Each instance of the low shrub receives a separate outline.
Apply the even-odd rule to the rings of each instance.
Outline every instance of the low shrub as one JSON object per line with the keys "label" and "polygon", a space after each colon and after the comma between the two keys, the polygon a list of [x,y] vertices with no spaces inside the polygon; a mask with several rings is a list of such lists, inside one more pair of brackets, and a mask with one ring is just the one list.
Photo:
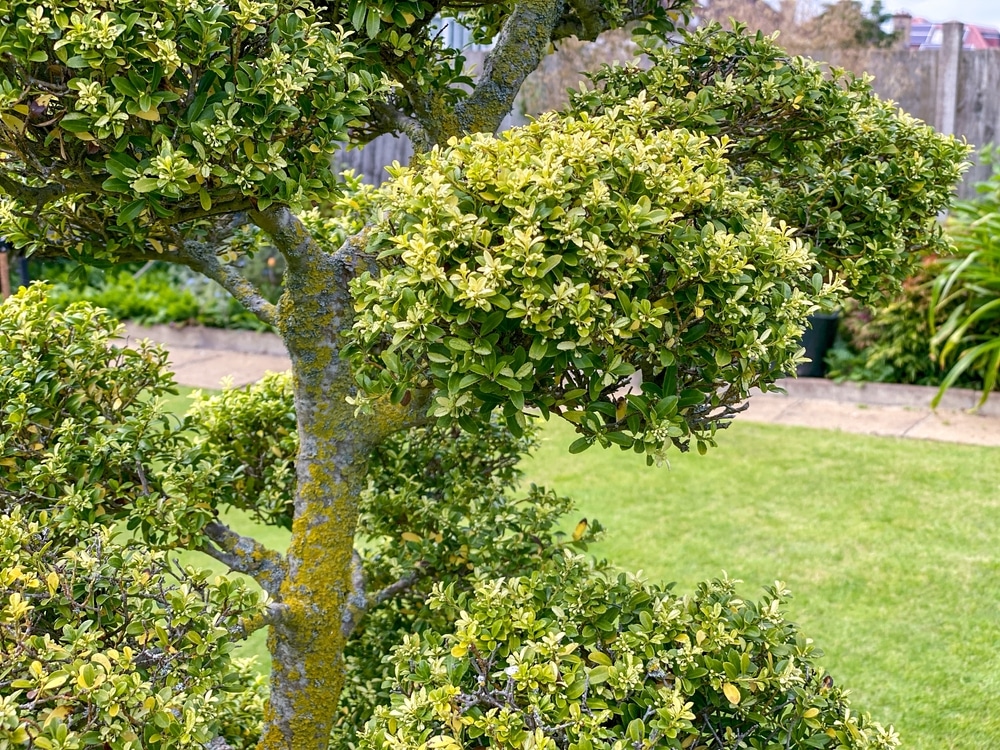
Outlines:
{"label": "low shrub", "polygon": [[[931,349],[936,359],[948,370],[935,401],[939,401],[945,390],[971,374],[981,378],[981,405],[995,387],[1000,369],[1000,169],[989,180],[978,185],[980,196],[975,200],[956,203],[948,226],[957,248],[955,257],[944,261],[931,293],[932,330]],[[995,152],[989,150],[986,156],[997,165]]]}
{"label": "low shrub", "polygon": [[211,516],[197,489],[208,485],[199,479],[201,470],[182,461],[186,441],[157,396],[173,389],[164,351],[148,346],[119,351],[108,346],[119,325],[107,313],[77,302],[57,312],[45,285],[36,285],[5,301],[0,309],[0,508],[0,748],[26,747],[64,750],[95,745],[117,750],[200,747],[218,736],[234,748],[250,747],[256,739],[264,698],[264,685],[251,666],[232,657],[244,620],[260,614],[261,596],[244,583],[173,563],[167,550],[182,543]]}
{"label": "low shrub", "polygon": [[[932,329],[930,320],[932,282],[939,268],[939,259],[927,257],[920,271],[905,282],[900,293],[880,306],[871,308],[849,303],[842,311],[838,343],[828,354],[826,359],[828,377],[838,380],[934,385],[941,384],[945,371],[932,356],[931,347]],[[972,374],[963,384],[970,384]]]}

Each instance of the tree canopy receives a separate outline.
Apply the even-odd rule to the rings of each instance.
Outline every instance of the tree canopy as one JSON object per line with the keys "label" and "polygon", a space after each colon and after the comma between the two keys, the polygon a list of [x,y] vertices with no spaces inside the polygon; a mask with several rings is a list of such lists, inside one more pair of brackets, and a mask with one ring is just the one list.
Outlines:
{"label": "tree canopy", "polygon": [[[767,37],[712,28],[681,34],[689,3],[526,0],[507,3],[221,0],[18,2],[0,3],[0,233],[24,250],[102,264],[141,259],[184,264],[212,278],[282,336],[293,362],[289,391],[228,418],[195,413],[185,425],[202,435],[191,452],[183,430],[163,429],[139,440],[133,422],[148,400],[126,400],[109,374],[59,406],[71,426],[80,407],[101,436],[75,444],[85,454],[105,444],[111,480],[88,471],[77,484],[35,483],[35,469],[75,445],[30,403],[26,364],[11,365],[0,459],[25,480],[0,497],[4,513],[28,497],[44,506],[77,497],[93,516],[123,519],[146,544],[196,548],[258,581],[267,596],[240,632],[268,626],[272,667],[260,748],[322,748],[345,721],[335,706],[372,693],[352,683],[393,640],[372,634],[361,652],[349,645],[388,621],[447,631],[447,618],[413,621],[410,595],[423,603],[437,578],[484,597],[469,576],[608,579],[610,573],[570,561],[562,574],[524,546],[506,558],[471,555],[472,540],[445,554],[439,545],[458,538],[443,528],[421,535],[415,553],[374,574],[354,545],[359,521],[399,517],[364,509],[382,465],[398,483],[381,496],[399,499],[414,471],[396,440],[419,452],[453,447],[461,458],[432,461],[511,481],[506,465],[533,415],[568,419],[581,435],[573,449],[615,444],[658,460],[669,447],[706,449],[755,387],[767,390],[800,360],[798,341],[808,313],[849,293],[867,300],[894,289],[923,250],[946,247],[935,217],[946,207],[968,149],[874,97],[866,83],[785,54]],[[570,37],[586,40],[635,21],[645,58],[601,70],[565,110],[496,137],[524,79],[555,43]],[[341,142],[362,143],[386,131],[407,133],[421,153],[377,191],[330,173],[330,157]],[[809,704],[828,689],[796,666],[779,686],[794,685],[792,728],[832,707],[814,730],[851,747],[891,746],[891,737],[864,733],[841,702]],[[286,262],[282,300],[272,305],[241,272],[241,262],[266,244]],[[290,548],[276,551],[225,526],[219,513],[231,506],[292,529]],[[457,18],[492,48],[475,78],[465,70],[462,51],[444,47],[435,18]],[[713,710],[752,710],[734,683],[714,677],[683,688]],[[656,740],[673,747],[728,730],[689,722],[682,702]],[[538,747],[588,747],[580,734],[530,733]],[[428,504],[465,501],[435,485],[455,478],[429,472]],[[470,462],[463,432],[484,441],[497,461]],[[410,643],[414,656],[440,669],[437,639]],[[656,706],[624,697],[613,722]],[[659,598],[657,608],[674,606],[641,586],[625,585],[615,596]],[[54,437],[24,444],[6,437],[14,427]],[[442,589],[433,600],[441,613],[466,605]],[[469,659],[479,647],[468,633],[450,657]],[[729,599],[726,587],[703,591],[710,609]],[[420,748],[426,739],[405,732],[389,745]],[[468,695],[460,674],[436,696]],[[53,386],[87,370],[48,369]],[[4,339],[14,363],[23,347],[16,331]],[[14,521],[19,535],[38,533],[33,517]],[[613,629],[596,650],[616,660]],[[476,737],[445,716],[456,742]],[[469,510],[446,514],[460,529],[471,524]],[[584,637],[566,650],[597,644],[582,622]],[[515,735],[495,730],[490,741],[500,747]],[[780,630],[776,643],[795,641],[793,630]],[[45,308],[31,294],[14,304]],[[588,623],[601,613],[586,608],[576,613]],[[548,511],[530,520],[547,528]],[[586,742],[611,740],[602,729]],[[167,387],[155,376],[146,392]]]}

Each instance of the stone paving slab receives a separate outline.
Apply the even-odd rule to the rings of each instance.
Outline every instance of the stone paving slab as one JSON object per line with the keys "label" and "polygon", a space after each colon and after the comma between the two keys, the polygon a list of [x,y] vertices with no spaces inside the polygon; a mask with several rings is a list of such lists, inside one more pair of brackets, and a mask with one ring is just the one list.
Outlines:
{"label": "stone paving slab", "polygon": [[754,422],[798,426],[877,436],[932,440],[986,446],[1000,446],[1000,417],[944,409],[932,410],[926,407],[874,405],[827,399],[797,398],[779,394],[768,393],[751,396],[749,408],[738,418]]}
{"label": "stone paving slab", "polygon": [[935,412],[931,412],[906,433],[903,437],[979,445],[1000,447],[1000,419],[986,415],[940,410]]}
{"label": "stone paving slab", "polygon": [[[885,406],[905,406],[929,409],[939,388],[931,386],[904,385],[884,383],[839,383],[821,378],[788,378],[778,382],[789,397],[813,400],[825,400],[861,404]],[[1000,399],[996,393],[984,404],[977,409],[980,393],[971,389],[953,388],[944,393],[938,408],[945,411],[962,411],[976,409],[977,413],[990,417],[1000,417]]]}
{"label": "stone paving slab", "polygon": [[[759,394],[750,398],[750,407],[744,415],[748,420],[776,424],[802,426],[881,436],[903,436],[928,416],[926,412],[906,407],[883,406],[879,407],[827,400],[809,399],[791,399],[770,394]],[[766,404],[766,415],[758,412],[758,399]],[[784,407],[776,411],[778,405]]]}
{"label": "stone paving slab", "polygon": [[170,347],[169,352],[169,360],[174,371],[178,384],[190,387],[219,389],[224,379],[229,378],[234,386],[243,386],[258,381],[267,371],[283,371],[290,368],[290,362],[287,356],[277,356],[265,354],[249,354],[240,352],[182,347]]}
{"label": "stone paving slab", "polygon": [[[758,422],[819,428],[871,435],[934,440],[989,446],[1000,446],[1000,400],[995,396],[976,413],[967,412],[978,400],[978,392],[954,388],[944,397],[940,410],[931,410],[929,405],[937,390],[931,387],[849,383],[841,384],[822,379],[800,378],[780,381],[785,393],[757,393],[751,397],[749,409],[737,419]],[[171,326],[141,327],[129,325],[127,339],[149,338],[167,346],[178,384],[192,387],[219,388],[224,378],[230,378],[235,386],[256,382],[266,371],[282,371],[291,367],[280,338],[272,334],[197,328],[175,328]]]}
{"label": "stone paving slab", "polygon": [[280,337],[275,334],[244,330],[228,330],[197,326],[184,326],[164,325],[142,326],[127,321],[124,325],[126,339],[137,340],[146,338],[159,343],[170,349],[177,348],[228,351],[250,354],[259,354],[275,356],[286,356],[286,349]]}

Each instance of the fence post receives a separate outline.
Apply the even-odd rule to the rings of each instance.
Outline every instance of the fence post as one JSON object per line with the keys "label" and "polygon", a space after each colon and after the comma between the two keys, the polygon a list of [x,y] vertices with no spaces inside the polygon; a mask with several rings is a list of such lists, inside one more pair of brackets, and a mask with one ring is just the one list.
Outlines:
{"label": "fence post", "polygon": [[936,129],[945,134],[954,135],[958,101],[960,64],[963,46],[964,28],[962,23],[953,21],[942,25],[942,43],[939,54],[936,118]]}
{"label": "fence post", "polygon": [[894,14],[892,20],[892,26],[893,32],[896,36],[895,44],[897,48],[905,50],[910,50],[912,20],[912,16],[906,12]]}
{"label": "fence post", "polygon": [[0,299],[5,299],[9,297],[11,293],[10,276],[8,253],[4,248],[0,247]]}

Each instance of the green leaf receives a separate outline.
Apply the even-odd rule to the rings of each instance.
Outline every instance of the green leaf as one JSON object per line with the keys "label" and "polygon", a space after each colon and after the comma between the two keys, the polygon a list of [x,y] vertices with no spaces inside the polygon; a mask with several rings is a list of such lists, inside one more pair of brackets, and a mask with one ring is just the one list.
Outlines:
{"label": "green leaf", "polygon": [[575,681],[565,689],[565,697],[570,700],[575,700],[581,697],[587,689],[587,680],[583,677],[578,677]]}
{"label": "green leaf", "polygon": [[365,24],[365,18],[367,11],[365,3],[361,0],[357,0],[353,10],[351,18],[351,22],[355,29],[361,30]]}
{"label": "green leaf", "polygon": [[136,99],[140,96],[140,92],[133,86],[131,82],[126,79],[119,76],[112,77],[110,82],[118,92],[134,99]]}
{"label": "green leaf", "polygon": [[132,187],[136,192],[141,193],[153,192],[159,188],[159,181],[154,178],[139,178],[132,183]]}
{"label": "green leaf", "polygon": [[119,227],[129,223],[138,217],[142,212],[146,206],[146,201],[143,199],[139,199],[128,204],[120,213],[117,218],[116,222]]}
{"label": "green leaf", "polygon": [[588,660],[597,665],[612,666],[613,663],[610,657],[602,651],[597,650],[589,652],[588,656]]}
{"label": "green leaf", "polygon": [[549,342],[543,339],[535,339],[532,342],[527,355],[533,360],[537,361],[543,359],[547,354],[549,346]]}
{"label": "green leaf", "polygon": [[634,442],[634,438],[622,432],[617,431],[607,432],[607,437],[611,442],[624,447],[631,447]]}
{"label": "green leaf", "polygon": [[374,39],[378,34],[381,24],[381,19],[379,13],[373,9],[368,12],[365,26],[366,32],[369,38]]}
{"label": "green leaf", "polygon": [[562,261],[562,255],[558,254],[547,257],[544,262],[540,264],[537,270],[537,277],[540,278],[544,276],[559,265]]}
{"label": "green leaf", "polygon": [[605,682],[609,679],[609,671],[608,667],[602,665],[589,670],[588,674],[588,678],[591,685],[599,685]]}

